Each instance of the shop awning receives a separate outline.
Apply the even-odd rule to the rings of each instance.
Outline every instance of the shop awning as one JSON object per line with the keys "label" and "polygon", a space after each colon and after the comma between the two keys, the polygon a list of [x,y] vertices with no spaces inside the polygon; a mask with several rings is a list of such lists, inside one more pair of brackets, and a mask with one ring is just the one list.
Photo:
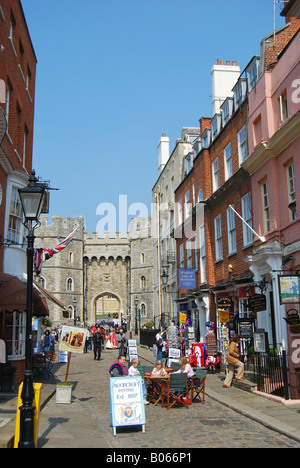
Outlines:
{"label": "shop awning", "polygon": [[48,299],[50,300],[57,305],[60,306],[63,311],[71,312],[71,310],[67,306],[54,296],[48,291],[39,284],[38,282],[34,281],[33,280],[34,285],[40,292],[44,296]]}
{"label": "shop awning", "polygon": [[[0,310],[11,312],[17,311],[22,312],[26,311],[27,303],[27,283],[15,276],[2,273],[0,273]],[[34,286],[33,289],[33,315],[36,317],[49,316],[49,311],[46,300]]]}

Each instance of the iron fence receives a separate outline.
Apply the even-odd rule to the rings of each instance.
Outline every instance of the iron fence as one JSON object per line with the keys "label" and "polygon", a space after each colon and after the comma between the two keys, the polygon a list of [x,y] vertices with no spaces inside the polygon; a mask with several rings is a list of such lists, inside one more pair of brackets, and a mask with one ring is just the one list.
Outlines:
{"label": "iron fence", "polygon": [[287,361],[286,354],[284,351],[283,354],[279,356],[273,356],[258,354],[253,355],[253,363],[254,379],[257,386],[257,390],[268,394],[278,396],[289,400],[289,390],[287,368]]}

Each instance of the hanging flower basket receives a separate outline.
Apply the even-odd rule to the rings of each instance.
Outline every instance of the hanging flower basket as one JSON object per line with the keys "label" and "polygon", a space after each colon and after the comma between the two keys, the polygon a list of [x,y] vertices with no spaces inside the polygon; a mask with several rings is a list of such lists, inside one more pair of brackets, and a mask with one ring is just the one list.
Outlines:
{"label": "hanging flower basket", "polygon": [[42,325],[46,327],[51,327],[52,325],[52,323],[49,318],[44,318],[42,321]]}

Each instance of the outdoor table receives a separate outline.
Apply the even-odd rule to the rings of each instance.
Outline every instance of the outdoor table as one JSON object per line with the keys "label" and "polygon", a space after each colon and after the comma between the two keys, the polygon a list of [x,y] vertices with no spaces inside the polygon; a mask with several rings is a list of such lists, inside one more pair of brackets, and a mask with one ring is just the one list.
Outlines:
{"label": "outdoor table", "polygon": [[163,408],[164,406],[164,402],[163,398],[164,390],[169,379],[169,375],[165,376],[156,376],[152,375],[150,376],[145,376],[146,383],[147,385],[147,390],[149,387],[149,392],[150,402],[155,401],[154,406],[156,406],[160,400]]}

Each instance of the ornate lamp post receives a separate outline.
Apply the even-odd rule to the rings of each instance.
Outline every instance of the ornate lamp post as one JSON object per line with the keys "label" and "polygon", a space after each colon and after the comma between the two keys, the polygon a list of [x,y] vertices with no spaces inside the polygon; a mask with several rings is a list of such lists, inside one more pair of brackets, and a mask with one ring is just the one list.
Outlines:
{"label": "ornate lamp post", "polygon": [[28,229],[27,242],[27,292],[26,325],[26,348],[25,352],[26,358],[26,365],[24,377],[23,388],[21,396],[23,405],[20,408],[20,435],[19,448],[35,448],[34,439],[34,406],[33,408],[34,392],[32,370],[32,303],[33,281],[34,235],[34,229],[40,225],[39,220],[45,193],[45,186],[38,184],[38,180],[35,176],[35,172],[33,170],[28,186],[19,190],[19,194],[23,210],[25,220],[23,225]]}

